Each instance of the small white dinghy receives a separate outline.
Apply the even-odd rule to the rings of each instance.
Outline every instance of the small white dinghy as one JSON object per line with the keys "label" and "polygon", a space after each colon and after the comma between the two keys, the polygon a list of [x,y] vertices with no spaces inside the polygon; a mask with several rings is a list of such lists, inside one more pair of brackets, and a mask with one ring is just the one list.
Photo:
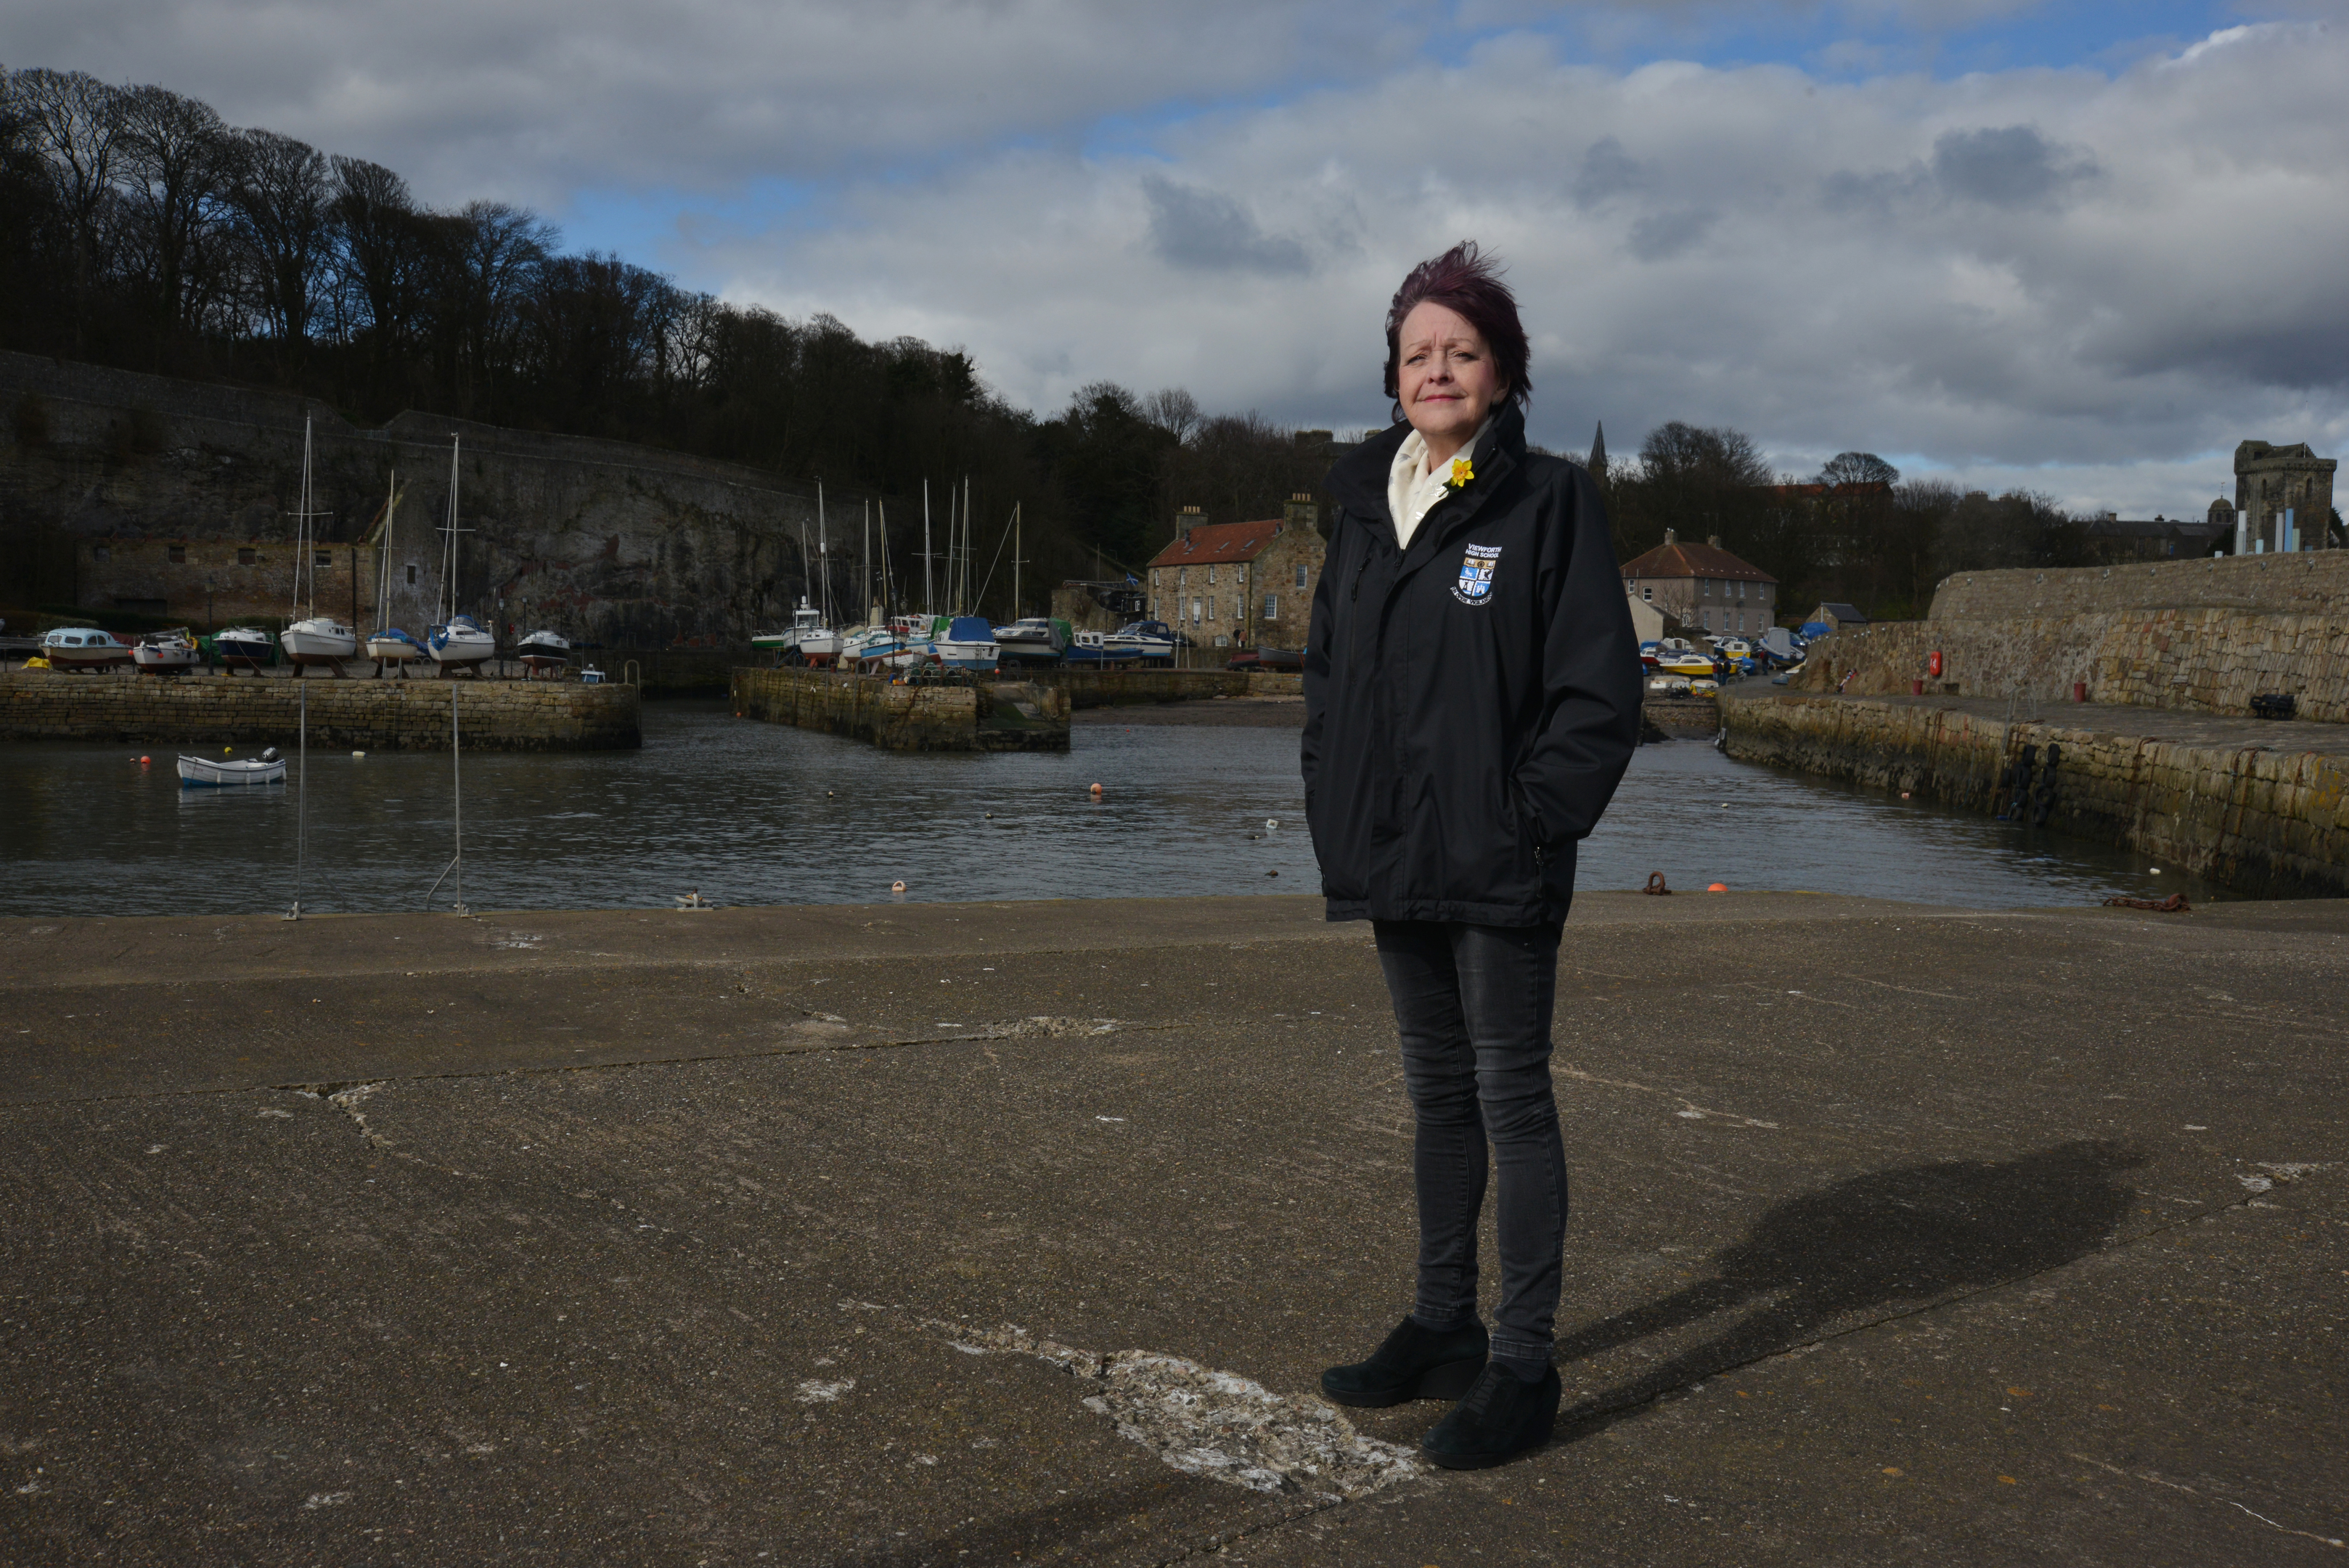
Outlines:
{"label": "small white dinghy", "polygon": [[255,760],[216,760],[181,754],[176,762],[182,788],[284,784],[287,764],[272,747]]}

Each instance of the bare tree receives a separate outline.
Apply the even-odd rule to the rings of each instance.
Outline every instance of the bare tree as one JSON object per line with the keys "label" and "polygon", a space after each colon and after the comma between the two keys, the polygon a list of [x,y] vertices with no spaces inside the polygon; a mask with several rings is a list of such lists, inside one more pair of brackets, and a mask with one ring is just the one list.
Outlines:
{"label": "bare tree", "polygon": [[323,153],[298,140],[255,128],[237,133],[243,144],[240,178],[233,194],[242,229],[254,257],[254,273],[261,312],[276,344],[282,365],[299,366],[307,348],[331,244],[327,210],[332,168]]}
{"label": "bare tree", "polygon": [[372,375],[378,380],[409,327],[419,254],[419,216],[405,181],[393,171],[373,162],[337,155],[332,159],[335,185],[329,205],[339,275],[336,298],[339,327],[346,337],[367,337]]}
{"label": "bare tree", "polygon": [[83,72],[62,72],[36,67],[14,74],[11,89],[45,159],[70,237],[74,264],[75,342],[78,350],[86,335],[89,296],[105,254],[101,222],[114,196],[114,165],[124,132],[120,91]]}
{"label": "bare tree", "polygon": [[1830,459],[1818,472],[1817,483],[1837,487],[1850,485],[1895,485],[1900,481],[1899,470],[1873,452],[1844,452]]}
{"label": "bare tree", "polygon": [[1165,388],[1139,399],[1139,409],[1143,416],[1180,441],[1187,441],[1201,425],[1203,415],[1196,399],[1184,388]]}
{"label": "bare tree", "polygon": [[119,158],[129,198],[136,251],[162,334],[193,327],[225,280],[219,264],[224,259],[211,242],[221,234],[235,181],[240,146],[213,109],[155,85],[129,88],[119,97],[123,122]]}

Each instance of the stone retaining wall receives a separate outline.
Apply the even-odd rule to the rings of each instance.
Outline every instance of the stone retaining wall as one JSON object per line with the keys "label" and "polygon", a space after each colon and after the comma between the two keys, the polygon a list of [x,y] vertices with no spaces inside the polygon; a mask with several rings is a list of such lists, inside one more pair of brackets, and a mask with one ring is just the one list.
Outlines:
{"label": "stone retaining wall", "polygon": [[2001,776],[2023,744],[2063,748],[2056,803],[2048,826],[2145,853],[2241,891],[2272,897],[2349,894],[2349,757],[2321,753],[2185,744],[2076,727],[2058,712],[2035,722],[2012,722],[1955,709],[1790,694],[1732,699],[1722,703],[1727,754],[1874,787],[1913,791],[1947,804],[1988,812],[1997,808]]}
{"label": "stone retaining wall", "polygon": [[1038,681],[1006,681],[969,685],[897,685],[885,678],[838,674],[823,670],[746,668],[735,670],[731,688],[734,709],[740,717],[791,725],[865,741],[888,750],[938,752],[1005,751],[1066,751],[1070,744],[1068,694]]}
{"label": "stone retaining wall", "polygon": [[1939,584],[1929,615],[1930,620],[2041,618],[2059,616],[2178,608],[2219,608],[2275,614],[2319,614],[2349,610],[2349,551],[2335,550],[2045,570],[2027,568],[1956,574]]}
{"label": "stone retaining wall", "polygon": [[168,680],[130,675],[20,671],[0,676],[0,740],[69,740],[146,743],[286,744],[300,734],[305,693],[308,741],[318,746],[370,750],[441,751],[450,748],[452,700],[466,750],[574,751],[633,749],[641,745],[638,692],[627,686],[546,681],[349,681],[189,676]]}

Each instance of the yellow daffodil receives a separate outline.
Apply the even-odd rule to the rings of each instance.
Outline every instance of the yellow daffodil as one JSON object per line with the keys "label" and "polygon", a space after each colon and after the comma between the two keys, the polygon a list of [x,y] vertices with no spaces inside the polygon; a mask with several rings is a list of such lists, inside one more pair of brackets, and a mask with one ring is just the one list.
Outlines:
{"label": "yellow daffodil", "polygon": [[1450,488],[1459,489],[1473,482],[1475,477],[1471,462],[1465,458],[1457,458],[1453,461],[1447,483]]}

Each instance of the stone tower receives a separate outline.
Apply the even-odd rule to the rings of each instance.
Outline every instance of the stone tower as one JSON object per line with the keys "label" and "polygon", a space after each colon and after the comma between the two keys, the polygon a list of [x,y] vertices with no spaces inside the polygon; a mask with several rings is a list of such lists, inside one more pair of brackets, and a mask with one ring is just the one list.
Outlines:
{"label": "stone tower", "polygon": [[2240,554],[2325,548],[2329,541],[2333,477],[2338,460],[2317,458],[2305,442],[2282,446],[2253,440],[2240,443],[2233,460],[2238,486],[2235,500],[2236,550]]}

